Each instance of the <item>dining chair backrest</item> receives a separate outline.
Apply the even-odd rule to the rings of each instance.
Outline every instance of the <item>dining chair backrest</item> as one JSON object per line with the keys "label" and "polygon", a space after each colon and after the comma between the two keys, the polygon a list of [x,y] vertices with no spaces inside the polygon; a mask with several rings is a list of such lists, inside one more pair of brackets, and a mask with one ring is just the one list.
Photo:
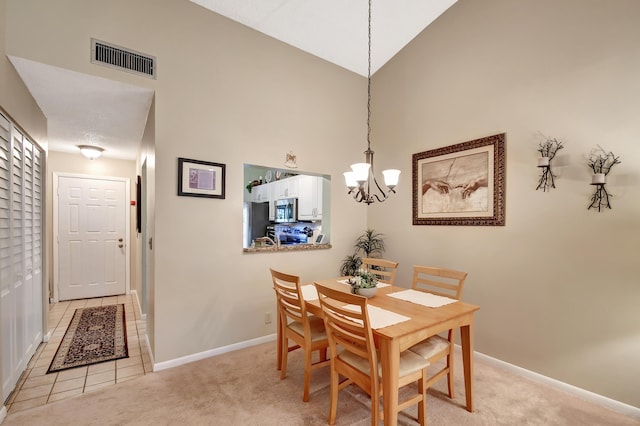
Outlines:
{"label": "dining chair backrest", "polygon": [[307,327],[305,303],[301,293],[300,284],[300,277],[293,275],[270,269],[274,288],[277,298],[279,314],[284,325],[292,321],[302,323],[305,328],[305,332],[308,332]]}
{"label": "dining chair backrest", "polygon": [[446,297],[453,298],[459,300],[461,297],[465,280],[468,274],[465,272],[449,269],[436,267],[421,266],[415,265],[413,269],[412,289],[423,291]]}
{"label": "dining chair backrest", "polygon": [[374,258],[363,258],[361,268],[369,271],[374,273],[378,277],[378,281],[384,283],[390,284],[394,285],[398,264],[398,262],[393,261],[384,259]]}
{"label": "dining chair backrest", "polygon": [[[325,322],[325,326],[330,346],[331,359],[338,360],[338,347],[368,361],[370,369],[369,377],[366,381],[371,379],[371,383],[358,384],[375,392],[379,391],[379,379],[377,369],[378,361],[367,309],[367,298],[328,287],[315,283]],[[348,305],[351,309],[344,308]]]}
{"label": "dining chair backrest", "polygon": [[367,298],[362,296],[351,294],[341,290],[315,283],[323,316],[331,354],[331,379],[329,424],[335,424],[338,401],[338,392],[353,382],[371,396],[371,425],[376,426],[380,424],[381,419],[397,419],[398,412],[414,404],[418,404],[418,420],[421,426],[426,425],[426,386],[428,361],[419,355],[408,351],[400,353],[399,365],[394,371],[396,378],[392,386],[399,388],[417,382],[416,392],[401,401],[397,401],[397,406],[390,412],[382,412],[380,404],[382,393],[382,383],[383,366],[379,362],[369,316]]}

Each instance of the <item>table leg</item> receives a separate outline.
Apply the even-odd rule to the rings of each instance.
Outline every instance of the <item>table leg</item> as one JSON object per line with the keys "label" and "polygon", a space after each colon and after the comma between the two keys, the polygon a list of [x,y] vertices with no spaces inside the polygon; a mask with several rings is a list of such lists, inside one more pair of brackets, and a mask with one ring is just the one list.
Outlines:
{"label": "table leg", "polygon": [[398,391],[400,352],[397,340],[380,339],[380,352],[382,367],[383,406],[384,418],[384,426],[397,426],[398,396]]}
{"label": "table leg", "polygon": [[460,327],[461,339],[461,345],[463,360],[464,376],[466,403],[466,409],[470,412],[474,412],[473,401],[473,337],[472,322],[470,324]]}
{"label": "table leg", "polygon": [[282,358],[283,351],[282,336],[282,325],[280,315],[277,315],[277,370],[281,370]]}

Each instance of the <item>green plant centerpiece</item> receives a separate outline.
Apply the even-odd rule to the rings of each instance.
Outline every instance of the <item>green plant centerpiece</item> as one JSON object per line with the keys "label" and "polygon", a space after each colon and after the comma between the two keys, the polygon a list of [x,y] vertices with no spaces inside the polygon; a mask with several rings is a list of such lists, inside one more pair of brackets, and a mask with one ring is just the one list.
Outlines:
{"label": "green plant centerpiece", "polygon": [[355,250],[353,254],[349,255],[344,258],[340,268],[340,272],[342,276],[354,276],[356,272],[360,269],[362,262],[362,257],[380,257],[385,250],[384,235],[376,232],[372,229],[368,229],[357,238],[354,246]]}
{"label": "green plant centerpiece", "polygon": [[376,294],[377,290],[378,279],[375,274],[367,270],[362,269],[358,269],[348,281],[351,287],[351,292],[354,294],[358,294],[367,297],[372,297]]}

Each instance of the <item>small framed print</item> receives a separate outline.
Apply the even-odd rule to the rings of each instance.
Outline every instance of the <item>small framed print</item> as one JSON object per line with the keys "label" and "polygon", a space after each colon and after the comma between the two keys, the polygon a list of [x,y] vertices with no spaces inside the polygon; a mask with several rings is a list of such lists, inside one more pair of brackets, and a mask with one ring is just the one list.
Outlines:
{"label": "small framed print", "polygon": [[178,196],[185,196],[225,199],[225,164],[197,160],[182,158],[178,158]]}

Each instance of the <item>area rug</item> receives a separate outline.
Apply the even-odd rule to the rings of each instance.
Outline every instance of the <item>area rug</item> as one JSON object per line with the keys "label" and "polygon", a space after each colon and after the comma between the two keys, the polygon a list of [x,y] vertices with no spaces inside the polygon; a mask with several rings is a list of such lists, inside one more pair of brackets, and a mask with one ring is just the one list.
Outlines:
{"label": "area rug", "polygon": [[119,304],[77,309],[53,359],[47,373],[51,373],[71,368],[89,365],[128,357],[124,304]]}

